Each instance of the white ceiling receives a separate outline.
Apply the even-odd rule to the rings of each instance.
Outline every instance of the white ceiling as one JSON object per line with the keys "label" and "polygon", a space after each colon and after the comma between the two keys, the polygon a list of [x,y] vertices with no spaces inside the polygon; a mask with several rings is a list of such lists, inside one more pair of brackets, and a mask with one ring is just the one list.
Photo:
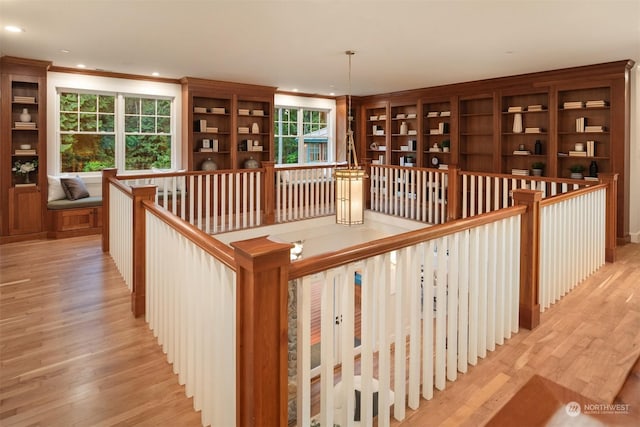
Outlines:
{"label": "white ceiling", "polygon": [[346,49],[356,50],[352,70],[352,94],[365,95],[626,59],[640,60],[640,0],[408,0],[386,1],[354,0],[309,0],[287,1],[258,0],[0,0],[0,25],[18,25],[26,30],[21,34],[0,31],[0,54],[52,61],[54,65],[68,67],[83,63],[90,69],[146,75],[156,70],[163,77],[178,78],[188,76],[273,86],[285,91],[296,89],[305,93],[345,95],[348,89]]}

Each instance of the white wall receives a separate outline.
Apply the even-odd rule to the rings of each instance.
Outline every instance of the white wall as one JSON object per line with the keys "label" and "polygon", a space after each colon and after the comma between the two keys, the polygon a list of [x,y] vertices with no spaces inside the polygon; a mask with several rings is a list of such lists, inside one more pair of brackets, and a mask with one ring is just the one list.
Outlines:
{"label": "white wall", "polygon": [[[149,81],[95,76],[70,73],[48,72],[47,78],[47,175],[56,175],[60,169],[60,156],[56,141],[58,134],[58,99],[57,92],[59,88],[87,90],[99,92],[115,92],[127,94],[158,96],[164,96],[173,98],[172,122],[174,127],[175,141],[173,151],[173,165],[181,165],[181,137],[182,111],[181,86],[177,84]],[[81,174],[91,195],[96,196],[101,195],[101,172]]]}
{"label": "white wall", "polygon": [[631,73],[631,114],[630,169],[630,208],[629,216],[630,220],[629,229],[632,243],[640,243],[640,67],[637,62]]}

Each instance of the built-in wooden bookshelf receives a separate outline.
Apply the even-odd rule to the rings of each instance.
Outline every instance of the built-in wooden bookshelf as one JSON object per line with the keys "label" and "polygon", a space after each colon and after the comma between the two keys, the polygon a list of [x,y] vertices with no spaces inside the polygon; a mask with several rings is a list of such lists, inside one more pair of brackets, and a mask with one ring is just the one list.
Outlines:
{"label": "built-in wooden bookshelf", "polygon": [[205,161],[211,159],[218,169],[241,169],[250,164],[246,161],[253,158],[259,166],[263,161],[273,160],[273,113],[275,88],[216,81],[187,77],[181,80],[183,89],[183,142],[182,149],[183,167],[188,170],[201,170]]}
{"label": "built-in wooden bookshelf", "polygon": [[[8,57],[3,57],[0,65],[2,70],[1,81],[2,103],[0,147],[2,161],[0,165],[0,191],[2,198],[1,207],[2,211],[0,232],[3,242],[36,237],[44,232],[44,212],[46,204],[47,187],[46,134],[46,72],[51,63]],[[17,170],[22,169],[23,173]]]}
{"label": "built-in wooden bookshelf", "polygon": [[399,105],[392,105],[390,109],[390,126],[391,132],[390,139],[391,143],[390,160],[391,164],[412,167],[417,165],[418,141],[420,131],[419,126],[418,108],[417,104],[403,104]]}
{"label": "built-in wooden bookshelf", "polygon": [[459,138],[459,151],[460,167],[465,170],[488,172],[494,171],[493,164],[494,144],[493,101],[493,97],[478,97],[480,98],[461,99],[460,104],[459,127],[460,125]]}
{"label": "built-in wooden bookshelf", "polygon": [[364,132],[366,149],[366,157],[370,158],[372,163],[383,164],[388,164],[390,161],[390,141],[391,141],[389,132],[390,126],[389,114],[390,114],[388,103],[385,102],[367,106],[363,106],[364,116],[366,123]]}

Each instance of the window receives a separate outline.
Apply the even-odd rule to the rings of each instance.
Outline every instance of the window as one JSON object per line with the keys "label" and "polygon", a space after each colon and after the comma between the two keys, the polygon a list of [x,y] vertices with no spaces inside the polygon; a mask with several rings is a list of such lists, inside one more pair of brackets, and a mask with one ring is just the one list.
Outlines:
{"label": "window", "polygon": [[85,93],[78,91],[60,91],[59,96],[59,126],[60,172],[67,173],[94,172],[109,167],[117,167],[126,171],[145,170],[153,168],[170,168],[172,155],[172,99],[167,99],[117,94]]}
{"label": "window", "polygon": [[274,125],[276,156],[276,164],[301,164],[319,162],[326,162],[332,160],[329,147],[331,136],[329,120],[330,114],[329,110],[320,109],[289,107],[276,107]]}

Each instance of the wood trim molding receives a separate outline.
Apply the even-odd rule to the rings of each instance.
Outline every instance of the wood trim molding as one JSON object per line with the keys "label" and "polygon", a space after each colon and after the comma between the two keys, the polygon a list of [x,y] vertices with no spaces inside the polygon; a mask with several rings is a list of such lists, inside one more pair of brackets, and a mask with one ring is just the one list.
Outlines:
{"label": "wood trim molding", "polygon": [[132,311],[135,317],[144,316],[146,309],[146,220],[144,207],[142,203],[144,201],[154,202],[157,187],[153,185],[132,186],[133,201],[132,248],[133,281],[132,285],[131,302]]}
{"label": "wood trim molding", "polygon": [[51,65],[48,71],[54,72],[102,77],[142,81],[148,81],[162,83],[174,84],[179,85],[180,81],[179,79],[148,76],[124,73],[99,70],[78,69],[76,68]]}

